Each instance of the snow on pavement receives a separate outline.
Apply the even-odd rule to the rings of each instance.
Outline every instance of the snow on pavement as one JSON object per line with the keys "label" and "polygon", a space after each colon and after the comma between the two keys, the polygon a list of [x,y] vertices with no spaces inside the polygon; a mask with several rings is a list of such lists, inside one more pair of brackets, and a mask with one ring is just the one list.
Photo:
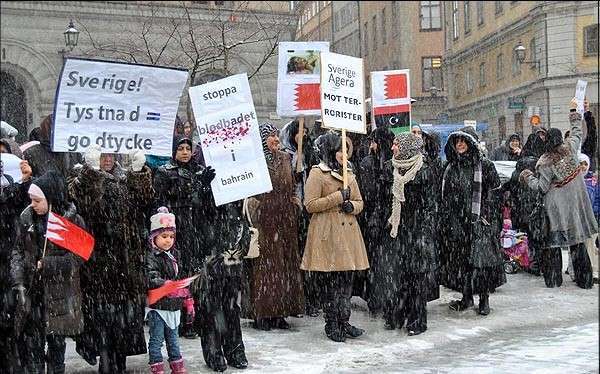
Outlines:
{"label": "snow on pavement", "polygon": [[[523,372],[532,373],[598,373],[598,285],[591,290],[580,290],[566,275],[562,288],[547,289],[542,278],[523,273],[508,275],[508,282],[489,297],[492,311],[488,317],[478,316],[474,309],[463,312],[453,312],[448,309],[448,302],[461,294],[442,288],[440,299],[428,304],[428,332],[409,338],[405,330],[385,331],[382,319],[371,318],[362,299],[354,298],[351,322],[367,331],[362,337],[339,344],[331,341],[324,334],[322,317],[288,318],[292,330],[258,331],[252,328],[249,320],[242,320],[242,326],[249,366],[243,373],[284,373],[288,374],[329,373],[507,373]],[[199,339],[192,340],[180,339],[183,353],[189,373],[210,373],[203,360]],[[90,366],[75,353],[73,342],[69,340],[67,351],[67,373],[97,373],[97,367]],[[147,354],[127,358],[129,373],[147,373]],[[226,372],[243,372],[235,368]]]}

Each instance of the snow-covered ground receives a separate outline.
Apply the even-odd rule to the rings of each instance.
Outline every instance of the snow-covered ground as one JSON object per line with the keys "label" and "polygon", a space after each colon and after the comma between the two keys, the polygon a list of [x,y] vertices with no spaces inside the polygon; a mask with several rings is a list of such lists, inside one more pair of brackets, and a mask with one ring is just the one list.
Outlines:
{"label": "snow-covered ground", "polygon": [[[581,290],[565,274],[563,286],[557,289],[547,289],[542,278],[523,273],[508,276],[508,282],[489,297],[492,311],[488,317],[478,316],[475,311],[453,312],[448,309],[449,300],[460,297],[458,293],[442,288],[441,298],[428,304],[428,332],[410,338],[404,330],[387,331],[383,329],[383,321],[370,317],[365,304],[360,298],[353,299],[352,323],[366,330],[364,337],[342,343],[335,343],[327,339],[323,331],[323,317],[289,318],[292,330],[257,331],[250,327],[250,321],[243,320],[243,331],[249,365],[244,373],[401,373],[598,373],[599,356],[598,285],[591,290]],[[189,373],[211,373],[204,363],[199,340],[181,339],[182,350]],[[91,367],[74,352],[74,342],[69,341],[67,352],[67,373],[97,373],[97,367]],[[130,373],[147,373],[147,354],[127,358]],[[243,372],[229,368],[228,372]]]}

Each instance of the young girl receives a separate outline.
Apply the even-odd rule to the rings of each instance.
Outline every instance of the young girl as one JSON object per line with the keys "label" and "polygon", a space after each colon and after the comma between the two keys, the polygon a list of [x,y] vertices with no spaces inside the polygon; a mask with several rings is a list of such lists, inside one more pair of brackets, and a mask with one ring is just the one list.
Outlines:
{"label": "young girl", "polygon": [[[165,374],[161,349],[165,340],[172,374],[187,374],[180,351],[178,340],[178,329],[181,315],[180,310],[184,302],[188,304],[193,301],[188,289],[180,289],[170,293],[153,304],[149,305],[146,311],[149,328],[150,339],[148,345],[150,372],[156,374]],[[161,207],[156,214],[151,217],[151,226],[149,239],[150,249],[146,256],[146,270],[148,285],[148,289],[155,289],[161,287],[167,282],[178,277],[178,272],[177,254],[174,247],[176,231],[175,214],[169,213],[167,207]]]}

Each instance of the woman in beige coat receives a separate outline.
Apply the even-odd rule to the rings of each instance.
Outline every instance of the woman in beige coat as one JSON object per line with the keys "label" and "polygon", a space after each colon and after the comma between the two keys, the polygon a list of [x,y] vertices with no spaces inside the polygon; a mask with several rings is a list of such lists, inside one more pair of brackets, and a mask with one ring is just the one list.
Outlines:
{"label": "woman in beige coat", "polygon": [[306,183],[304,204],[311,215],[306,246],[301,266],[302,270],[317,272],[322,279],[324,310],[326,323],[325,328],[326,335],[333,341],[342,342],[348,337],[353,338],[360,336],[364,331],[349,324],[353,280],[354,272],[358,270],[366,270],[369,266],[365,246],[356,218],[363,208],[363,201],[354,175],[349,168],[348,179],[348,188],[343,189],[341,139],[336,133],[330,132],[319,137],[314,143],[319,155],[320,164],[312,168]]}

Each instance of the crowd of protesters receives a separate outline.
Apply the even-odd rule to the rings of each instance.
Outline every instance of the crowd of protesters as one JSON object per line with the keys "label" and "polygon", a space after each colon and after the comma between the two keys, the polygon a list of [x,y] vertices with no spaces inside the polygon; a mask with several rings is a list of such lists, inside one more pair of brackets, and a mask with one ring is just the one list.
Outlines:
{"label": "crowd of protesters", "polygon": [[[478,295],[477,314],[491,314],[491,294],[506,282],[500,239],[503,222],[503,208],[507,206],[513,227],[528,234],[532,274],[542,275],[548,288],[562,285],[562,250],[569,248],[572,275],[579,288],[591,288],[598,261],[597,239],[600,196],[597,183],[594,117],[586,110],[583,120],[570,102],[570,135],[565,139],[559,129],[538,127],[522,146],[520,134],[513,134],[487,157],[480,147],[479,135],[469,126],[450,134],[444,148],[446,160],[442,161],[440,135],[416,125],[410,132],[395,134],[386,126],[369,129],[369,134],[347,137],[347,165],[343,165],[342,136],[317,124],[308,132],[295,119],[280,130],[266,122],[259,129],[273,191],[216,207],[210,188],[216,171],[205,163],[191,122],[177,122],[171,158],[146,156],[139,152],[126,156],[103,153],[92,146],[84,155],[51,152],[52,116],[46,117],[27,143],[19,147],[3,122],[0,151],[21,157],[21,182],[0,173],[0,293],[0,363],[10,373],[65,373],[65,337],[74,338],[77,353],[102,373],[125,373],[127,356],[149,353],[149,371],[159,374],[166,370],[160,348],[166,342],[171,373],[186,373],[178,340],[199,338],[206,364],[215,371],[248,367],[239,318],[253,319],[256,330],[289,329],[288,317],[324,315],[326,336],[336,343],[361,336],[365,331],[350,323],[352,295],[364,298],[372,315],[381,316],[384,329],[405,329],[410,337],[427,331],[427,303],[438,298],[440,284],[461,293],[463,298],[450,302],[449,310],[457,312],[473,309]],[[60,214],[95,237],[94,251],[88,261],[46,240],[49,212]],[[187,288],[178,289],[147,306],[147,291],[199,274],[199,278]],[[513,177],[502,183],[492,161],[516,161]],[[245,258],[254,239],[260,254]],[[150,331],[148,343],[143,330],[146,320]],[[347,188],[344,183],[343,168],[347,167]]]}

